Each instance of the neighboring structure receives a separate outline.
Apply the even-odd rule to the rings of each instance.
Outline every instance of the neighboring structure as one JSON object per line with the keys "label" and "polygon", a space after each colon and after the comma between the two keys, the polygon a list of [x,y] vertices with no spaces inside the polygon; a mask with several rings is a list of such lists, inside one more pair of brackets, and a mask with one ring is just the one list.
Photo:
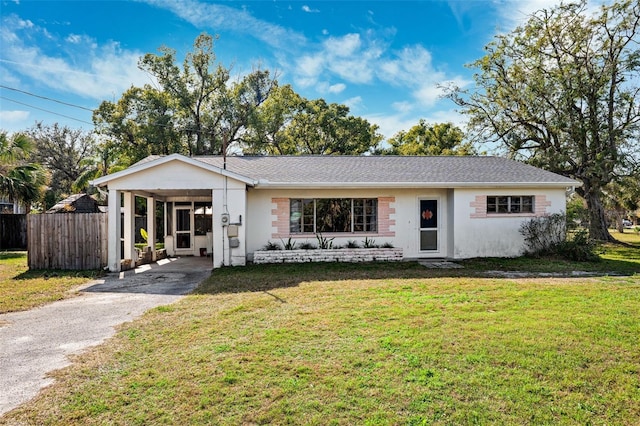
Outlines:
{"label": "neighboring structure", "polygon": [[7,199],[0,198],[0,214],[25,214],[26,212],[25,206]]}
{"label": "neighboring structure", "polygon": [[[124,219],[121,223],[118,208],[109,208],[108,232],[109,246],[108,266],[113,271],[120,270],[120,258],[130,259],[134,253],[134,212],[135,196],[147,197],[148,241],[155,241],[155,201],[165,202],[165,247],[169,255],[197,255],[205,251],[213,254],[213,267],[244,264],[269,241],[316,242],[316,234],[335,239],[334,244],[343,245],[350,241],[375,240],[377,244],[389,243],[403,250],[403,258],[438,258],[507,257],[521,255],[525,247],[519,229],[522,222],[530,218],[565,211],[565,189],[580,185],[577,181],[512,160],[494,157],[310,156],[291,157],[281,156],[189,157],[174,154],[167,156],[151,156],[122,171],[94,180],[92,185],[109,188],[109,206],[124,206]],[[124,254],[120,244],[120,235],[124,235]]]}
{"label": "neighboring structure", "polygon": [[72,195],[60,201],[47,211],[45,213],[100,213],[102,211],[96,200],[88,194],[81,193]]}

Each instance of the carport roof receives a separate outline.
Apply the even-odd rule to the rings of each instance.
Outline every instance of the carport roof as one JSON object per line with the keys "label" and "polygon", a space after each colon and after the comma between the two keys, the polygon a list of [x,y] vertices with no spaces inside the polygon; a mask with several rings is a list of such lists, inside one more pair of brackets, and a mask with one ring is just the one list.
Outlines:
{"label": "carport roof", "polygon": [[[485,156],[227,156],[225,170],[223,156],[207,156],[187,157],[177,154],[166,156],[150,156],[120,173],[161,164],[169,159],[177,159],[193,164],[200,164],[204,168],[236,178],[254,187],[284,188],[357,187],[437,187],[444,188],[467,187],[515,187],[519,186],[552,187],[572,187],[581,185],[578,181],[516,161],[505,158]],[[110,180],[108,175],[93,183],[104,184]]]}

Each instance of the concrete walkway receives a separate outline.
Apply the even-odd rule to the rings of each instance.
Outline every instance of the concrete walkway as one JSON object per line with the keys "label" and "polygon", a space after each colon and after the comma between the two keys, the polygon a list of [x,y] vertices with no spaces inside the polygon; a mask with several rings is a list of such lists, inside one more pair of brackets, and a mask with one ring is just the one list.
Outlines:
{"label": "concrete walkway", "polygon": [[34,397],[44,387],[53,383],[53,379],[47,377],[47,373],[70,365],[68,355],[79,353],[91,346],[97,345],[113,335],[117,325],[133,320],[150,308],[174,302],[193,290],[200,282],[210,275],[212,264],[211,258],[186,257],[174,259],[165,259],[151,265],[144,265],[133,271],[109,274],[103,279],[94,281],[83,287],[79,296],[27,311],[4,314],[0,314],[0,416]]}

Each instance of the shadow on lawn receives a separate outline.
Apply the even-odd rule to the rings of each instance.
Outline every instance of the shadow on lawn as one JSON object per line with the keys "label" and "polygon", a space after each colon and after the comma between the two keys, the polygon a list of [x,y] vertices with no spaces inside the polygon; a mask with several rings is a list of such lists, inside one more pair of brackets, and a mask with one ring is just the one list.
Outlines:
{"label": "shadow on lawn", "polygon": [[631,261],[604,259],[599,262],[572,262],[555,259],[535,259],[523,257],[514,259],[493,258],[474,259],[454,262],[464,267],[459,269],[450,269],[428,268],[417,262],[330,263],[275,264],[263,265],[250,265],[239,268],[224,268],[214,270],[209,278],[202,283],[193,293],[198,294],[211,294],[267,291],[279,288],[295,287],[304,282],[319,281],[362,280],[381,280],[431,278],[458,278],[462,277],[479,278],[505,278],[505,272],[517,272],[516,276],[547,277],[573,277],[619,275],[624,276],[640,274],[640,261]]}
{"label": "shadow on lawn", "polygon": [[46,279],[53,278],[87,278],[94,279],[103,275],[103,271],[98,270],[28,270],[13,277],[14,280],[41,279],[42,278]]}

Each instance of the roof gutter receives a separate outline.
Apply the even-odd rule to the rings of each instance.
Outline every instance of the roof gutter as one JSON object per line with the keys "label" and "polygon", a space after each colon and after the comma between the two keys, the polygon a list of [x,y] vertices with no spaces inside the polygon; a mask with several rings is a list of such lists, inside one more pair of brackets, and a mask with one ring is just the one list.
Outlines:
{"label": "roof gutter", "polygon": [[393,189],[412,188],[449,188],[453,189],[458,188],[564,188],[581,186],[583,184],[577,181],[561,182],[450,182],[342,182],[272,182],[260,180],[253,186],[258,189],[352,189],[393,188]]}

